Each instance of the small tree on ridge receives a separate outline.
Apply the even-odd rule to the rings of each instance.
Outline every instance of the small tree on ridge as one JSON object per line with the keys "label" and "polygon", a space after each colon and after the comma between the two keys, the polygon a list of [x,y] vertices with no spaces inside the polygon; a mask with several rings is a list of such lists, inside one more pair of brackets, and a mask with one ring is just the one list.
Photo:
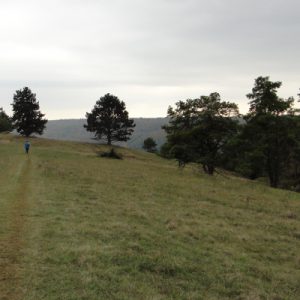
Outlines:
{"label": "small tree on ridge", "polygon": [[152,137],[148,137],[148,138],[144,140],[143,146],[143,150],[144,149],[148,152],[156,152],[156,148],[157,144],[153,138]]}

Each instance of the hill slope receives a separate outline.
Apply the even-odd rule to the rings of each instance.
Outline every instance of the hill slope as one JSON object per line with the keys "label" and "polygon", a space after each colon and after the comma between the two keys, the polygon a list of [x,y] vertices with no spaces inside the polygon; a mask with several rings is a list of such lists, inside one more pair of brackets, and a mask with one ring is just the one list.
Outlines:
{"label": "hill slope", "polygon": [[1,299],[207,299],[300,299],[300,256],[300,203],[299,194],[286,191],[271,189],[261,184],[228,176],[208,177],[192,167],[179,171],[174,162],[164,160],[154,155],[122,148],[116,149],[124,155],[124,160],[114,160],[97,157],[97,151],[103,151],[106,147],[89,144],[32,139],[32,150],[28,158],[23,152],[22,145],[23,139],[1,134],[0,139],[0,289]]}
{"label": "hill slope", "polygon": [[[52,120],[48,121],[46,130],[45,131],[43,137],[51,139],[73,141],[90,142],[95,142],[92,138],[95,136],[91,133],[87,132],[82,126],[86,123],[86,119],[67,119],[65,120]],[[165,132],[160,128],[168,122],[168,118],[136,118],[134,119],[136,126],[134,132],[131,138],[128,142],[124,143],[118,143],[118,145],[135,149],[141,149],[143,144],[144,140],[149,137],[153,137],[155,140],[159,148],[165,141]]]}

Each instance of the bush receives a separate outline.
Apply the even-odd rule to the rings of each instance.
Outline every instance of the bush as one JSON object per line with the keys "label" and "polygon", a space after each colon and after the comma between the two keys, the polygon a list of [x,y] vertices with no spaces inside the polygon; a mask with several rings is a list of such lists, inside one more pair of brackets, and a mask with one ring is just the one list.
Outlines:
{"label": "bush", "polygon": [[152,137],[148,137],[148,138],[144,140],[143,145],[143,150],[144,148],[147,152],[151,152],[153,153],[157,151],[156,146],[157,148],[157,143],[155,141]]}

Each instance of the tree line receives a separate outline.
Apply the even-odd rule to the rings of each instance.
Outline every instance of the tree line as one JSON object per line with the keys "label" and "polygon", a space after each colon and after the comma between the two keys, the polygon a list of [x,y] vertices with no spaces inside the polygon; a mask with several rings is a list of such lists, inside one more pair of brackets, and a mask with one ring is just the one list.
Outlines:
{"label": "tree line", "polygon": [[[106,94],[98,100],[90,113],[86,113],[87,124],[84,125],[87,131],[93,132],[95,134],[95,138],[101,140],[106,140],[107,144],[110,145],[115,141],[127,141],[130,137],[134,130],[135,125],[133,119],[130,119],[125,103],[121,101],[115,96],[110,94]],[[28,87],[23,87],[25,88],[16,91],[13,97],[13,103],[11,104],[13,109],[13,116],[9,117],[1,107],[0,110],[0,132],[11,132],[14,128],[21,136],[29,137],[33,134],[42,135],[46,127],[48,120],[44,118],[45,114],[42,114],[36,96]]]}
{"label": "tree line", "polygon": [[238,106],[234,103],[223,101],[218,93],[213,93],[208,96],[201,96],[200,98],[177,102],[174,108],[170,106],[168,110],[169,124],[163,127],[167,134],[167,142],[161,147],[161,153],[164,157],[177,159],[180,168],[189,163],[195,163],[201,165],[206,174],[213,175],[217,167],[236,172],[251,179],[267,176],[271,187],[291,188],[300,190],[300,123],[299,110],[294,108],[294,101],[292,97],[285,99],[279,98],[277,93],[282,83],[269,81],[269,77],[258,77],[255,81],[252,92],[247,95],[250,105],[249,112],[243,116],[239,114]]}
{"label": "tree line", "polygon": [[[294,101],[292,97],[283,100],[276,94],[283,83],[270,81],[269,77],[258,77],[255,81],[252,92],[247,95],[250,102],[249,112],[242,117],[236,103],[221,100],[220,94],[215,92],[207,96],[177,102],[174,107],[169,107],[167,114],[170,122],[163,127],[167,135],[167,142],[159,149],[162,157],[176,159],[180,168],[189,163],[195,163],[201,166],[205,173],[213,175],[217,167],[238,173],[248,178],[253,179],[268,176],[271,187],[279,187],[300,189],[300,123],[299,110],[294,108]],[[130,119],[125,103],[115,96],[110,94],[106,94],[98,100],[90,112],[85,113],[87,122],[84,126],[87,131],[93,132],[97,140],[105,140],[109,146],[115,141],[128,141],[133,132],[135,125],[133,119]],[[48,121],[39,109],[39,104],[34,93],[27,86],[21,90],[17,90],[13,97],[13,116],[9,117],[0,107],[0,131],[10,131],[14,129],[20,134],[27,137],[33,134],[42,134]],[[143,148],[150,152],[156,152],[156,142],[150,137],[144,141]]]}

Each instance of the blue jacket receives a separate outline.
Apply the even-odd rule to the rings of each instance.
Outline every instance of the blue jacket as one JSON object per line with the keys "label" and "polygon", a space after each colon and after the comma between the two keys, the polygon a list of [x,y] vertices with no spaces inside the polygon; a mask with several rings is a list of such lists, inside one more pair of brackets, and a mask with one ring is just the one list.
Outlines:
{"label": "blue jacket", "polygon": [[24,146],[25,150],[28,150],[30,147],[30,143],[29,142],[25,142]]}

